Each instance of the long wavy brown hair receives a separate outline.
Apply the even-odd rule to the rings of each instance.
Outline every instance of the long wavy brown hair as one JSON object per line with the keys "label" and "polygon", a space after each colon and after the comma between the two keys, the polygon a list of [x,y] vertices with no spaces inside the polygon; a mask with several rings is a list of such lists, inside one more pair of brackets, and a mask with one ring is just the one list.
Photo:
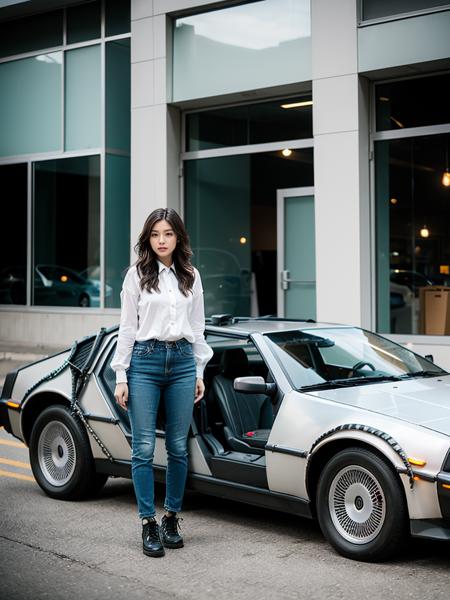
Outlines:
{"label": "long wavy brown hair", "polygon": [[157,208],[147,217],[137,243],[134,248],[138,256],[136,263],[137,272],[140,279],[140,285],[142,290],[159,292],[159,272],[156,254],[152,250],[150,243],[151,231],[158,222],[163,220],[167,221],[177,236],[177,243],[172,256],[178,280],[178,287],[186,297],[192,290],[194,279],[194,270],[191,261],[193,253],[190,246],[189,238],[182,220],[176,211],[170,208]]}

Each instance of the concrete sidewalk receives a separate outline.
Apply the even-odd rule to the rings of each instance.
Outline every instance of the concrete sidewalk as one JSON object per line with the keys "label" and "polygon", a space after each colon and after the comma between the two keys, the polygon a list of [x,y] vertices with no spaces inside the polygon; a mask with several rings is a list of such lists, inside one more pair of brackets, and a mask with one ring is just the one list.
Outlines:
{"label": "concrete sidewalk", "polygon": [[4,381],[7,373],[19,367],[41,359],[47,356],[61,351],[67,348],[67,346],[62,346],[58,347],[42,345],[30,345],[14,343],[10,342],[0,341],[0,391],[3,387]]}

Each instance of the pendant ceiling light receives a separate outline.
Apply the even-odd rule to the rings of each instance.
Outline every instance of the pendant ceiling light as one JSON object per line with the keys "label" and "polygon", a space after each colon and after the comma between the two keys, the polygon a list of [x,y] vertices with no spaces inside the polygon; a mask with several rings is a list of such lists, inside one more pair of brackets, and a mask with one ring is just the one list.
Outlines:
{"label": "pendant ceiling light", "polygon": [[443,174],[441,179],[442,185],[446,187],[450,187],[450,177],[448,161],[448,143],[447,141],[446,148],[446,168]]}

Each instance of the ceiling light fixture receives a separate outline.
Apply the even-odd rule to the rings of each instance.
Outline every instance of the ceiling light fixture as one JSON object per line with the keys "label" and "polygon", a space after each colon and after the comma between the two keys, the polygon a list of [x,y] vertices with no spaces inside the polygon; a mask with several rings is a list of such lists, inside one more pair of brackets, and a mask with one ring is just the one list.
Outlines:
{"label": "ceiling light fixture", "polygon": [[302,101],[298,102],[288,103],[281,105],[281,108],[286,109],[296,108],[310,106],[314,105],[312,100],[307,100],[309,101]]}
{"label": "ceiling light fixture", "polygon": [[404,124],[400,122],[400,121],[395,118],[391,116],[390,115],[390,119],[400,128],[404,128]]}
{"label": "ceiling light fixture", "polygon": [[426,225],[423,225],[423,226],[420,231],[420,236],[423,238],[428,238],[430,233],[429,230]]}
{"label": "ceiling light fixture", "polygon": [[443,173],[441,181],[443,186],[448,187],[450,187],[450,177],[448,161],[448,144],[447,142],[446,149],[446,168],[444,173]]}
{"label": "ceiling light fixture", "polygon": [[286,148],[281,151],[283,152],[281,152],[284,157],[288,157],[292,154],[292,150],[288,148]]}

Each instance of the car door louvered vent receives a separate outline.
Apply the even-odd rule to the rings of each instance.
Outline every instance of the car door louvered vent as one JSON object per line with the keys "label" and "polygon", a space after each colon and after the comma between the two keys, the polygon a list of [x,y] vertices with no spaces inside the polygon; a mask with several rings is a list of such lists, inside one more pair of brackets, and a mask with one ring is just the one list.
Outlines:
{"label": "car door louvered vent", "polygon": [[83,369],[84,365],[85,365],[88,358],[91,350],[95,341],[95,337],[93,336],[87,339],[82,341],[78,343],[76,352],[73,357],[71,362],[80,369]]}

